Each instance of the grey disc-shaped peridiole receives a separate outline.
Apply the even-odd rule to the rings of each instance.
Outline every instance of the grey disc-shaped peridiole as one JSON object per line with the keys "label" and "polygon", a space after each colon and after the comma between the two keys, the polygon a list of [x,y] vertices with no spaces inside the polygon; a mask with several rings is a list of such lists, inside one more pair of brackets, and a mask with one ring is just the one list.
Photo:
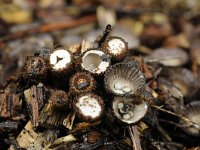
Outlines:
{"label": "grey disc-shaped peridiole", "polygon": [[116,96],[114,99],[113,104],[112,102],[112,107],[114,114],[117,118],[119,120],[123,123],[128,124],[135,124],[139,122],[146,114],[148,110],[148,106],[146,102],[142,99],[139,97],[129,97],[131,98]]}

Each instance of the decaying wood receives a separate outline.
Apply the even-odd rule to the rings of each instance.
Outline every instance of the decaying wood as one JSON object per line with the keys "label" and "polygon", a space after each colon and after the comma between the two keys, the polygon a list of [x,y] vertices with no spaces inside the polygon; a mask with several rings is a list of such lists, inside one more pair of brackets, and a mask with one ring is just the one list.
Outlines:
{"label": "decaying wood", "polygon": [[142,150],[140,141],[139,132],[137,128],[137,126],[129,126],[131,127],[127,127],[129,128],[129,132],[133,145],[133,150]]}
{"label": "decaying wood", "polygon": [[39,120],[38,121],[40,126],[47,127],[59,126],[62,125],[64,120],[68,114],[67,115],[66,111],[61,110],[57,109],[53,109],[53,104],[51,102],[47,102],[49,103],[46,103],[39,116]]}
{"label": "decaying wood", "polygon": [[34,142],[29,145],[28,149],[33,150],[47,150],[58,137],[58,130],[48,130],[43,133],[39,133],[37,137],[35,138]]}
{"label": "decaying wood", "polygon": [[0,134],[3,132],[9,132],[17,130],[19,126],[20,122],[12,121],[8,121],[4,122],[1,122],[0,125]]}
{"label": "decaying wood", "polygon": [[[56,140],[58,140],[56,143],[59,143],[61,139],[57,139],[58,137],[58,130],[47,130],[46,132],[42,133],[38,133],[33,130],[33,126],[31,122],[32,121],[29,121],[21,132],[18,136],[16,140],[17,141],[17,145],[19,145],[19,147],[31,150],[45,150],[49,148],[54,142]],[[9,150],[12,150],[13,148],[13,146],[11,146]],[[64,137],[62,140],[66,141],[66,139]]]}
{"label": "decaying wood", "polygon": [[87,129],[93,126],[95,126],[101,123],[100,121],[93,123],[89,123],[85,122],[79,123],[74,125],[72,130],[69,130],[69,132],[70,134],[83,130]]}
{"label": "decaying wood", "polygon": [[44,105],[45,97],[44,88],[42,83],[40,83],[36,86],[37,85],[33,85],[31,88],[24,91],[25,98],[27,102],[28,106],[30,109],[33,122],[33,126],[36,127],[38,126],[38,123],[39,113],[41,109]]}
{"label": "decaying wood", "polygon": [[20,99],[19,94],[2,93],[0,93],[0,94],[0,116],[6,118],[10,118],[16,116],[18,113],[22,103]]}
{"label": "decaying wood", "polygon": [[64,137],[59,138],[55,140],[49,149],[50,150],[54,148],[55,147],[56,147],[61,144],[74,141],[77,139],[71,134],[70,134]]}
{"label": "decaying wood", "polygon": [[65,127],[71,130],[73,126],[74,121],[76,114],[75,113],[71,113],[66,117],[68,118],[64,119],[63,124]]}
{"label": "decaying wood", "polygon": [[27,148],[26,149],[31,145],[29,144],[32,144],[38,135],[33,129],[33,125],[32,125],[31,121],[29,121],[21,132],[18,136],[16,140],[19,146],[23,148]]}

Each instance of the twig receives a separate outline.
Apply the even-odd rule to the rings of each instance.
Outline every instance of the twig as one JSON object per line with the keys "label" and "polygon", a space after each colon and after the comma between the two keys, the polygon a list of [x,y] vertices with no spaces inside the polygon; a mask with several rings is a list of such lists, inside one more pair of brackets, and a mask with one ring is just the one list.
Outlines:
{"label": "twig", "polygon": [[190,122],[191,122],[189,119],[183,116],[181,116],[177,114],[162,108],[162,106],[151,105],[151,107],[155,108],[159,110],[167,113],[175,116],[185,121]]}
{"label": "twig", "polygon": [[171,137],[170,137],[166,131],[158,124],[157,127],[158,131],[169,141],[172,141]]}
{"label": "twig", "polygon": [[183,125],[176,123],[172,121],[170,121],[163,119],[159,119],[160,122],[168,123],[169,124],[174,125],[180,128],[187,127],[189,127],[187,125]]}
{"label": "twig", "polygon": [[153,76],[153,77],[149,82],[148,80],[147,85],[149,85],[154,81],[156,80],[154,79],[158,79],[157,78],[162,71],[163,69],[164,68],[160,67],[158,69],[154,71]]}
{"label": "twig", "polygon": [[12,40],[26,36],[31,34],[40,33],[48,32],[53,31],[64,29],[72,28],[78,26],[85,24],[91,23],[96,21],[96,15],[90,15],[78,19],[68,20],[62,22],[58,22],[49,24],[42,25],[36,28],[22,31],[14,33],[4,37],[5,38],[0,39],[0,47],[2,46],[4,42],[11,40]]}
{"label": "twig", "polygon": [[191,123],[190,127],[194,127],[195,128],[199,131],[200,131],[200,125],[194,122],[193,122],[189,119],[183,116],[181,116],[177,114],[170,111],[164,109],[159,106],[153,105],[150,106],[153,108],[155,108],[166,113],[170,114],[179,118],[187,122]]}
{"label": "twig", "polygon": [[103,35],[99,41],[98,42],[98,47],[102,46],[101,45],[105,40],[111,31],[112,31],[111,26],[109,23],[106,27],[106,28]]}
{"label": "twig", "polygon": [[139,133],[137,127],[138,126],[130,126],[128,127],[130,136],[133,143],[133,150],[142,150],[140,142]]}
{"label": "twig", "polygon": [[165,145],[172,146],[180,148],[183,148],[183,145],[179,143],[171,142],[165,142],[157,141],[152,142],[154,143],[154,145],[160,144]]}

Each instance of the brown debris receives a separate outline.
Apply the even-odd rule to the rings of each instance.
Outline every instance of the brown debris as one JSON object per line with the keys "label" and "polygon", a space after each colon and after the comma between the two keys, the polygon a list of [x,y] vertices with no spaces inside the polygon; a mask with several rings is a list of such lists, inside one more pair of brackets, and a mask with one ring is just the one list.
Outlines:
{"label": "brown debris", "polygon": [[[199,1],[182,0],[170,1],[147,0],[133,1],[113,0],[109,2],[103,0],[99,1],[61,0],[54,1],[50,0],[24,0],[16,1],[2,0],[0,4],[0,36],[0,149],[15,150],[19,149],[36,150],[69,150],[147,150],[187,150],[199,149],[200,137],[199,110],[200,88],[200,57],[199,52],[200,48],[199,39],[200,28]],[[89,91],[93,96],[88,96]]]}
{"label": "brown debris", "polygon": [[10,118],[14,117],[18,114],[20,109],[21,109],[21,100],[19,96],[19,94],[2,93],[0,93],[0,94],[0,116],[6,118]]}
{"label": "brown debris", "polygon": [[96,20],[96,15],[89,15],[91,16],[87,16],[79,19],[69,21],[69,20],[63,22],[57,23],[51,23],[46,25],[42,25],[39,27],[34,29],[28,30],[17,32],[5,37],[4,38],[0,40],[0,47],[2,46],[3,42],[5,42],[11,40],[12,40],[29,35],[31,34],[40,33],[48,32],[58,30],[71,28],[76,26],[80,26],[80,24],[85,24],[93,22],[97,21]]}
{"label": "brown debris", "polygon": [[39,114],[44,105],[45,101],[45,93],[44,88],[42,83],[37,84],[39,85],[35,85],[31,86],[31,88],[24,91],[25,98],[28,105],[28,108],[29,106],[31,112],[30,112],[32,117],[33,127],[37,127],[38,125],[38,120]]}

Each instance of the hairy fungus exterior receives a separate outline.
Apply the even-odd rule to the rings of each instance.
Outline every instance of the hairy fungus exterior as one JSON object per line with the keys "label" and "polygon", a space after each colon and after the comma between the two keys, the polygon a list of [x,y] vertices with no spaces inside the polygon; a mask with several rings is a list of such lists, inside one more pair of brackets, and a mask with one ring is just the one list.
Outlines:
{"label": "hairy fungus exterior", "polygon": [[105,42],[103,43],[102,48],[105,53],[112,56],[115,60],[120,61],[118,60],[122,60],[127,56],[128,52],[128,44],[120,37],[114,36],[110,36],[112,37],[107,38]]}
{"label": "hairy fungus exterior", "polygon": [[87,93],[94,90],[96,86],[96,82],[94,78],[89,74],[85,72],[77,72],[77,73],[73,75],[73,76],[70,80],[70,92],[76,94]]}
{"label": "hairy fungus exterior", "polygon": [[43,57],[39,56],[28,56],[26,60],[25,65],[26,76],[30,79],[32,79],[41,80],[46,78],[48,70],[48,66],[47,62]]}

